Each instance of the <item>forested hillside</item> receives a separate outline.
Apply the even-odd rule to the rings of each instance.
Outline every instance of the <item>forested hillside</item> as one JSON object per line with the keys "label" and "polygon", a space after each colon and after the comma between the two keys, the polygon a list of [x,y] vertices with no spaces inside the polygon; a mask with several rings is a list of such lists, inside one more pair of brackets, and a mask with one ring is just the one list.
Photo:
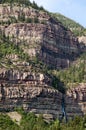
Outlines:
{"label": "forested hillside", "polygon": [[86,29],[81,25],[73,20],[68,18],[61,14],[57,13],[53,13],[52,16],[53,16],[62,23],[65,27],[70,29],[76,36],[79,36],[86,35]]}
{"label": "forested hillside", "polygon": [[60,123],[58,119],[54,121],[48,122],[44,120],[42,115],[39,115],[39,117],[35,116],[33,113],[29,113],[27,114],[23,112],[22,113],[21,115],[22,117],[20,121],[18,126],[18,122],[15,120],[16,121],[12,121],[12,119],[6,114],[0,114],[0,130],[5,130],[3,129],[8,130],[30,130],[28,129],[33,130],[74,130],[72,129],[79,130],[77,129],[84,130],[86,127],[85,128],[86,123],[86,117],[75,117],[74,120],[69,121],[66,125],[65,122]]}
{"label": "forested hillside", "polygon": [[[58,70],[60,71],[53,70],[52,73],[54,75],[60,79],[60,81],[64,82],[64,83],[66,87],[70,87],[75,86],[72,84],[76,84],[74,85],[81,83],[85,83],[86,81],[86,53],[84,53],[82,57],[78,59],[75,63],[68,68],[64,70]],[[53,81],[56,82],[58,81]]]}
{"label": "forested hillside", "polygon": [[35,9],[40,10],[44,10],[42,11],[46,10],[41,6],[39,7],[34,0],[32,4],[32,2],[29,1],[31,0],[0,0],[0,4],[10,3],[12,7],[12,5],[13,3],[22,4],[26,6],[26,7],[30,6]]}

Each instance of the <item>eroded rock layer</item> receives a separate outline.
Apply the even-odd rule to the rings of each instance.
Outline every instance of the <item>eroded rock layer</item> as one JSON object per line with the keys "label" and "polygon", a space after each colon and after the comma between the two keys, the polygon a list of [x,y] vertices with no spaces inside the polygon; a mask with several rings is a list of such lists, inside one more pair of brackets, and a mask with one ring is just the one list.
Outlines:
{"label": "eroded rock layer", "polygon": [[82,116],[86,114],[86,83],[81,83],[83,84],[76,85],[78,86],[72,89],[68,90],[65,98],[66,102],[66,111],[68,116],[71,117],[78,115]]}
{"label": "eroded rock layer", "polygon": [[33,112],[37,114],[41,113],[43,114],[52,115],[54,118],[59,116],[59,113],[61,113],[61,100],[62,94],[56,90],[50,87],[45,84],[39,84],[35,82],[37,81],[28,81],[30,82],[25,82],[21,84],[6,83],[2,84],[1,83],[0,90],[0,111],[6,111],[10,110],[10,111],[14,110],[14,108],[18,107],[22,107],[27,111]]}
{"label": "eroded rock layer", "polygon": [[[65,28],[64,26],[49,15],[46,12],[38,11],[29,7],[20,6],[16,4],[12,5],[2,4],[4,5],[0,5],[0,33],[2,37],[7,36],[9,40],[10,40],[15,44],[21,48],[24,52],[28,54],[31,58],[36,56],[45,63],[50,66],[56,68],[66,68],[70,66],[70,63],[78,57],[80,52],[80,46],[79,46],[77,38],[75,38],[71,31]],[[6,111],[10,110],[10,111],[14,110],[14,108],[18,107],[22,107],[27,111],[31,111],[37,114],[39,113],[53,115],[53,117],[59,117],[60,114],[62,114],[62,94],[50,86],[50,81],[47,76],[44,75],[39,72],[37,73],[33,73],[34,71],[31,67],[29,61],[28,62],[22,61],[20,60],[17,54],[10,54],[6,56],[7,60],[9,58],[12,65],[9,69],[8,63],[6,66],[5,62],[1,62],[0,77],[0,111]],[[68,91],[66,95],[65,94],[66,108],[66,112],[68,116],[81,115],[86,114],[86,84],[85,84]],[[23,16],[24,20],[21,20],[21,16]]]}
{"label": "eroded rock layer", "polygon": [[[3,18],[3,21],[11,21],[11,23],[12,24],[2,24],[0,27],[1,31],[5,33],[6,37],[7,36],[18,45],[22,47],[23,50],[29,54],[29,56],[37,56],[45,63],[51,66],[58,68],[64,68],[69,66],[72,60],[73,61],[79,54],[79,46],[77,38],[75,38],[72,32],[64,27],[63,25],[50,16],[45,12],[40,11],[38,12],[37,10],[30,8],[20,7],[17,5],[12,6],[0,5],[1,6],[0,11],[0,20],[1,22]],[[19,16],[22,16],[20,15],[24,15],[25,19],[29,18],[34,19],[32,18],[36,18],[40,21],[36,22],[33,19],[32,23],[24,22],[23,23],[18,21],[19,20]],[[16,19],[17,20],[15,24],[15,22],[12,22],[12,19]]]}

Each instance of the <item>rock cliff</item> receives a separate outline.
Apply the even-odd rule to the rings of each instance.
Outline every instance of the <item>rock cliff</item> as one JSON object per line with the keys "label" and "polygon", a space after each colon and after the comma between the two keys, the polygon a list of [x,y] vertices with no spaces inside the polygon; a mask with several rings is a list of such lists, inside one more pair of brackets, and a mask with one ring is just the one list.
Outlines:
{"label": "rock cliff", "polygon": [[22,84],[18,83],[15,84],[10,82],[11,83],[5,83],[1,84],[0,89],[0,111],[10,111],[8,110],[12,111],[15,109],[13,108],[19,107],[23,107],[26,111],[31,112],[33,112],[37,114],[41,113],[47,115],[48,115],[53,118],[59,117],[59,113],[61,113],[61,98],[62,94],[56,90],[49,86],[48,86],[45,84],[39,82],[39,83],[35,81],[32,81],[24,82],[24,80]]}
{"label": "rock cliff", "polygon": [[[58,68],[64,68],[69,66],[69,62],[70,64],[79,54],[80,53],[79,46],[77,38],[75,38],[72,32],[64,27],[64,26],[49,15],[46,12],[38,11],[30,7],[26,8],[26,7],[19,6],[15,4],[14,6],[0,5],[0,19],[1,23],[3,22],[0,27],[2,34],[4,32],[6,36],[7,36],[18,45],[21,46],[24,51],[28,53],[30,57],[34,56],[38,56],[43,62],[50,66],[52,66]],[[23,15],[24,17],[24,21],[21,21],[18,17]],[[31,24],[29,20],[27,23],[27,19],[32,19]],[[16,23],[14,20],[12,23],[12,19],[16,19]],[[8,21],[10,21],[9,25],[8,22]]]}
{"label": "rock cliff", "polygon": [[75,87],[68,90],[66,96],[65,95],[66,105],[66,110],[68,117],[72,117],[76,115],[78,115],[82,116],[86,114],[86,83],[82,83],[80,84]]}
{"label": "rock cliff", "polygon": [[[49,118],[59,118],[61,117],[63,112],[62,109],[62,94],[55,89],[46,84],[45,82],[37,80],[30,80],[26,81],[16,82],[16,83],[12,81],[8,82],[1,82],[0,89],[0,111],[12,111],[17,107],[23,107],[25,111],[32,112],[36,113],[34,114],[39,114],[41,113],[45,115]],[[67,116],[68,119],[73,117],[77,115],[78,115],[82,116],[86,114],[86,84],[79,84],[78,86],[73,88],[74,89],[69,89],[65,95],[65,108]]]}
{"label": "rock cliff", "polygon": [[[69,67],[70,63],[76,59],[79,55],[81,53],[80,50],[80,46],[77,39],[70,30],[66,29],[63,25],[50,16],[47,12],[39,11],[36,10],[30,7],[20,6],[16,4],[12,5],[6,4],[0,4],[0,34],[4,37],[8,37],[9,41],[10,41],[18,47],[22,49],[22,53],[24,50],[25,54],[26,52],[31,59],[32,61],[33,57],[36,57],[40,60],[38,61],[42,61],[46,64],[54,68],[54,69],[65,68]],[[43,74],[40,72],[37,73],[32,71],[32,67],[29,62],[25,62],[25,60],[21,61],[20,60],[18,55],[16,54],[10,54],[5,56],[8,60],[9,58],[12,63],[12,67],[6,66],[4,62],[0,63],[0,111],[6,111],[10,110],[11,112],[14,108],[18,107],[22,107],[27,111],[31,111],[37,113],[35,114],[41,113],[46,114],[53,115],[54,118],[59,117],[60,114],[62,114],[61,101],[62,103],[62,93],[59,92],[55,89],[51,87],[51,81],[47,75]],[[86,112],[86,84],[85,84],[71,90],[68,90],[66,96],[65,94],[66,110],[68,116],[72,116],[76,114],[81,115],[85,114]],[[12,61],[15,60],[15,62]]]}
{"label": "rock cliff", "polygon": [[80,36],[82,37],[78,37],[79,42],[81,43],[81,42],[85,44],[86,47],[86,36]]}
{"label": "rock cliff", "polygon": [[78,37],[78,40],[81,46],[81,48],[85,53],[86,51],[86,36],[85,36]]}

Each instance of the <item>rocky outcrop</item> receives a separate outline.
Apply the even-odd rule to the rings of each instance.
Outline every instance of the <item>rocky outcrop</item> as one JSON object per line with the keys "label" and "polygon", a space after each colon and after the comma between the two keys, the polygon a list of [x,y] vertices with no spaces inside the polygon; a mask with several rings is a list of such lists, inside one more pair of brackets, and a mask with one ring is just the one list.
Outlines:
{"label": "rocky outcrop", "polygon": [[[17,42],[17,44],[21,46],[23,43],[24,41],[26,47],[23,48],[25,52],[26,52],[30,55],[28,56],[34,56],[38,55],[40,59],[45,62],[45,63],[49,65],[50,64],[55,67],[57,68],[62,67],[62,68],[67,67],[70,61],[74,60],[74,58],[78,56],[79,51],[79,47],[77,39],[71,37],[71,32],[65,30],[64,28],[57,24],[53,25],[54,24],[49,24],[45,25],[41,24],[11,24],[11,25],[5,28],[4,28],[6,35],[9,35],[12,39],[13,40]],[[18,40],[17,38],[18,36]]]}
{"label": "rocky outcrop", "polygon": [[[4,5],[0,5],[0,23],[1,21],[0,29],[0,33],[4,34],[8,36],[9,40],[13,41],[13,44],[15,44],[23,49],[25,53],[28,53],[29,57],[37,56],[38,58],[48,65],[57,69],[60,68],[64,68],[69,67],[70,63],[78,57],[80,52],[80,46],[76,37],[74,37],[71,31],[67,29],[60,23],[50,16],[46,12],[38,11],[29,7],[28,8],[21,6],[16,5],[18,4],[10,5],[6,5],[2,4]],[[22,107],[27,111],[31,111],[37,114],[40,113],[46,114],[53,115],[54,118],[59,117],[60,114],[62,114],[61,106],[62,98],[62,94],[50,86],[51,85],[50,81],[48,77],[40,73],[32,72],[31,67],[33,66],[29,66],[29,62],[25,63],[24,61],[19,60],[19,59],[18,55],[11,54],[10,56],[10,54],[6,56],[7,59],[11,59],[12,63],[12,68],[8,69],[9,67],[10,66],[5,66],[5,62],[1,63],[0,76],[0,111],[6,111],[10,110],[10,111],[14,110],[14,108],[18,107]],[[66,107],[66,111],[68,116],[78,115],[82,115],[86,113],[86,84],[85,84],[71,90],[68,90],[66,96],[65,94]],[[19,21],[19,17],[23,15],[26,21],[30,17],[33,21],[32,23],[24,21],[24,22]],[[38,18],[38,22],[34,20],[33,20],[34,18]],[[13,63],[14,59],[18,63]]]}
{"label": "rocky outcrop", "polygon": [[86,114],[86,83],[82,83],[80,84],[75,87],[68,90],[66,96],[65,95],[66,105],[66,110],[68,117],[72,117],[78,115],[82,116]]}
{"label": "rocky outcrop", "polygon": [[82,37],[78,37],[79,42],[81,43],[81,42],[85,44],[86,46],[86,36],[80,36]]}
{"label": "rocky outcrop", "polygon": [[50,87],[45,84],[35,84],[34,80],[33,82],[28,82],[21,84],[11,84],[11,83],[9,84],[5,83],[1,84],[0,89],[0,111],[10,111],[8,110],[12,111],[15,109],[13,108],[19,107],[23,107],[26,111],[31,112],[33,112],[37,114],[41,113],[44,114],[48,115],[48,114],[53,116],[54,118],[59,116],[59,113],[61,113],[61,98],[62,94],[56,90],[51,87]]}
{"label": "rocky outcrop", "polygon": [[8,69],[10,70],[4,70],[0,71],[0,79],[4,80],[3,79],[5,80],[14,81],[16,82],[18,80],[22,80],[20,81],[25,80],[35,80],[38,81],[36,80],[40,81],[44,80],[44,75],[40,73],[34,73],[27,71],[29,72],[18,71],[20,70],[14,69],[16,70],[12,69]]}
{"label": "rocky outcrop", "polygon": [[78,40],[80,44],[80,49],[81,47],[82,52],[86,52],[86,36],[80,36],[82,37],[78,37]]}
{"label": "rocky outcrop", "polygon": [[[14,83],[10,81],[11,82],[5,82],[1,83],[0,88],[0,111],[12,111],[17,107],[22,107],[26,110],[24,111],[33,112],[36,114],[40,114],[41,113],[48,116],[48,115],[53,118],[59,117],[62,116],[62,94],[53,88],[49,86],[43,82],[40,83],[40,80],[39,83],[35,80],[29,80],[27,81],[26,81]],[[78,115],[82,116],[86,114],[86,84],[79,84],[78,87],[73,88],[68,90],[65,96],[65,104],[64,104],[67,116],[68,119],[73,117],[77,115]]]}
{"label": "rocky outcrop", "polygon": [[19,5],[15,3],[15,4],[12,5],[11,3],[11,5],[7,4],[0,4],[0,21],[6,21],[15,19],[18,20],[18,19],[22,14],[25,18],[29,18],[27,17],[32,18],[37,17],[40,21],[44,21],[48,20],[49,16],[46,12],[40,11],[33,8],[29,6],[30,7],[26,7],[23,5]]}
{"label": "rocky outcrop", "polygon": [[22,49],[29,54],[30,57],[34,56],[38,56],[41,61],[42,59],[42,61],[50,66],[58,68],[64,68],[69,66],[70,64],[79,54],[80,53],[79,46],[77,38],[74,37],[71,31],[67,29],[60,23],[53,18],[49,16],[46,12],[39,11],[39,13],[37,10],[30,8],[26,8],[20,7],[17,5],[11,6],[13,7],[7,6],[3,7],[2,4],[0,10],[1,18],[4,18],[8,19],[13,16],[17,19],[21,12],[22,13],[23,13],[25,17],[25,19],[28,18],[35,18],[39,19],[39,22],[26,23],[16,22],[18,23],[13,23],[11,22],[10,26],[9,24],[0,26],[1,29],[5,34],[7,36],[15,43],[20,46],[22,46]]}

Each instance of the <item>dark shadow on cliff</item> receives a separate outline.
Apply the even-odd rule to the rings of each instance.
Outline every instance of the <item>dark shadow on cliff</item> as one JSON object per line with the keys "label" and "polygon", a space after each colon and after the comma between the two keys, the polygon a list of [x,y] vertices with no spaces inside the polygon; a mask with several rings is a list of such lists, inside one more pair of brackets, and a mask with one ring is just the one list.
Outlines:
{"label": "dark shadow on cliff", "polygon": [[[51,18],[50,17],[48,25],[47,23],[46,26],[46,27],[43,33],[43,36],[41,45],[41,49],[38,56],[40,58],[38,59],[44,62],[44,63],[52,68],[58,69],[61,68],[59,69],[64,69],[68,67],[82,55],[83,55],[84,52],[86,52],[86,47],[84,43],[79,43],[78,40],[70,30],[66,28],[60,23],[53,18]],[[59,28],[60,29],[55,29],[57,28],[53,25],[57,25]]]}
{"label": "dark shadow on cliff", "polygon": [[[83,89],[80,90],[78,86],[75,88],[67,89],[67,88],[64,83],[65,82],[63,82],[58,78],[56,76],[48,75],[47,74],[48,78],[52,79],[51,85],[60,92],[62,93],[61,105],[61,110],[62,108],[60,115],[59,114],[59,119],[62,123],[62,120],[65,120],[66,123],[69,119],[72,119],[76,116],[83,116],[84,114],[85,108],[86,99],[85,90],[83,93]],[[48,85],[51,83],[47,81],[49,80],[45,81]],[[82,109],[83,107],[84,109]]]}
{"label": "dark shadow on cliff", "polygon": [[58,78],[54,76],[52,82],[52,86],[57,89],[62,93],[65,94],[66,92],[66,88],[63,82],[62,81],[61,82],[59,78],[58,80]]}

